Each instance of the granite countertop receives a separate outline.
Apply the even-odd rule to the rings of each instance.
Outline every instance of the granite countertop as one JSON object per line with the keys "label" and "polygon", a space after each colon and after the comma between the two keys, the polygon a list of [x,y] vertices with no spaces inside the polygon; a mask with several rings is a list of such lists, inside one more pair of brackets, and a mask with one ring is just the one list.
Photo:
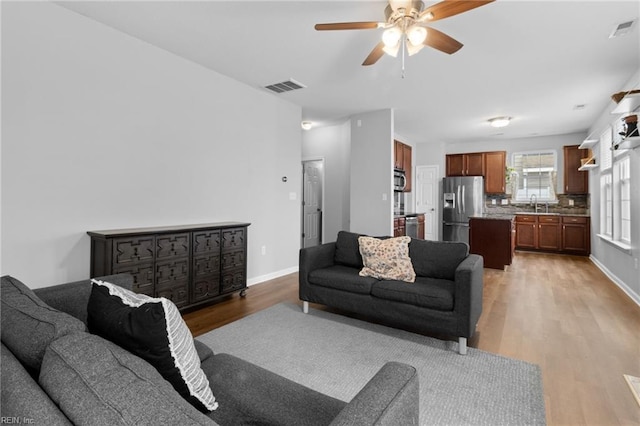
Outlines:
{"label": "granite countertop", "polygon": [[478,219],[495,220],[506,220],[511,221],[515,218],[515,214],[498,213],[492,214],[488,214],[486,213],[481,215],[471,216],[470,218]]}
{"label": "granite countertop", "polygon": [[394,214],[394,218],[400,218],[413,217],[424,214],[424,213],[406,212],[405,213],[399,214]]}

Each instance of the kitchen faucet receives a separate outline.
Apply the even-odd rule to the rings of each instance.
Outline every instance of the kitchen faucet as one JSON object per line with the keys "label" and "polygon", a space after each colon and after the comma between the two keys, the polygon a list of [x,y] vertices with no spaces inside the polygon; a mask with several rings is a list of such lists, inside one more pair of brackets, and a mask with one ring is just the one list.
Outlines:
{"label": "kitchen faucet", "polygon": [[534,212],[537,213],[538,211],[538,207],[537,198],[536,194],[532,194],[530,198],[530,202],[534,207]]}

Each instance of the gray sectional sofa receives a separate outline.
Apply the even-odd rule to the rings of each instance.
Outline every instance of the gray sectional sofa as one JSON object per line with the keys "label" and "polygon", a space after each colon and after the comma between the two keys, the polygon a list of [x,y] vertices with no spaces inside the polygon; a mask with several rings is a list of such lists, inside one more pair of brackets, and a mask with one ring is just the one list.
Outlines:
{"label": "gray sectional sofa", "polygon": [[307,311],[309,302],[322,304],[369,317],[391,326],[410,330],[443,334],[458,337],[460,354],[466,354],[467,338],[473,337],[482,310],[483,284],[483,257],[469,253],[468,244],[460,242],[443,242],[412,239],[409,245],[409,256],[417,277],[414,283],[392,280],[384,280],[358,275],[364,264],[359,249],[358,239],[362,234],[340,231],[335,242],[302,249],[299,262],[299,297],[304,303],[303,309]]}
{"label": "gray sectional sofa", "polygon": [[[15,422],[39,425],[158,425],[243,425],[413,425],[418,424],[418,379],[414,367],[389,361],[349,403],[319,393],[236,357],[226,354],[214,354],[212,349],[195,339],[195,345],[201,365],[219,405],[215,411],[203,413],[183,399],[151,364],[109,341],[86,331],[87,305],[91,292],[91,284],[88,280],[33,290],[11,277],[5,275],[2,279],[1,412],[3,422]],[[133,279],[128,275],[115,275],[101,279],[131,289]]]}

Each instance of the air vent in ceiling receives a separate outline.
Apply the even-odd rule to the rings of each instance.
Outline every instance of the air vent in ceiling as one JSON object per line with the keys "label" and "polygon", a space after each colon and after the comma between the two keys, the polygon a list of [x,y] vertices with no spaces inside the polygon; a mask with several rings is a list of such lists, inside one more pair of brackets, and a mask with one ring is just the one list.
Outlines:
{"label": "air vent in ceiling", "polygon": [[635,22],[635,19],[630,21],[624,22],[616,26],[610,35],[609,38],[613,38],[617,37],[622,36],[630,32]]}
{"label": "air vent in ceiling", "polygon": [[307,86],[290,78],[289,80],[265,86],[265,88],[276,93],[281,93],[304,88]]}

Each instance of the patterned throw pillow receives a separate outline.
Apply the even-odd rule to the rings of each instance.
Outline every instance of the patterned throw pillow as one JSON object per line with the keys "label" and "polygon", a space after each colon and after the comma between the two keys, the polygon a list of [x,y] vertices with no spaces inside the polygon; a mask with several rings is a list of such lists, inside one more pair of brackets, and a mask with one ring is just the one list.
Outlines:
{"label": "patterned throw pillow", "polygon": [[382,240],[370,237],[359,237],[359,247],[363,260],[364,266],[358,275],[363,276],[368,276],[380,279],[397,280],[409,282],[414,282],[416,276],[410,259],[408,246],[411,238],[406,236]]}
{"label": "patterned throw pillow", "polygon": [[113,342],[150,363],[184,398],[201,411],[211,411],[216,409],[218,405],[213,395],[207,378],[201,368],[199,359],[191,333],[184,322],[175,304],[165,298],[153,298],[142,294],[138,294],[113,284],[97,280],[92,280],[93,285],[88,307],[88,325],[91,332]]}

